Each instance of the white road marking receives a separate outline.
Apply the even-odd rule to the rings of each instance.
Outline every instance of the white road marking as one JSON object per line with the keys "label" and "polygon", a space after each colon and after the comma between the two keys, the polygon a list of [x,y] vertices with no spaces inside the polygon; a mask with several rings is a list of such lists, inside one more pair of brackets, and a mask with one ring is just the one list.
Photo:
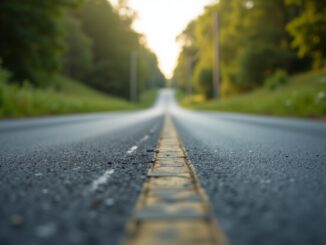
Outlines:
{"label": "white road marking", "polygon": [[127,152],[127,154],[131,154],[138,149],[138,146],[134,145],[136,146],[132,146]]}
{"label": "white road marking", "polygon": [[100,186],[106,183],[107,183],[107,182],[110,177],[114,172],[114,169],[110,169],[106,171],[105,170],[104,174],[99,177],[92,182],[90,190],[93,192],[97,190],[99,187]]}
{"label": "white road marking", "polygon": [[151,133],[149,134],[153,134],[156,130],[158,126],[156,123],[155,127],[154,125],[149,132]]}
{"label": "white road marking", "polygon": [[[139,140],[136,145],[132,146],[126,153],[127,154],[131,154],[135,152],[138,148],[138,146],[137,145],[149,139],[150,137],[151,136],[147,134]],[[149,132],[151,135],[154,131],[155,133],[155,131],[157,127],[157,125],[155,125]]]}
{"label": "white road marking", "polygon": [[148,138],[149,140],[149,135],[145,135],[144,137],[140,139],[139,143],[146,141]]}
{"label": "white road marking", "polygon": [[[92,192],[96,191],[99,187],[100,186],[106,183],[110,177],[114,172],[114,169],[110,169],[106,171],[105,172],[105,173],[93,181],[91,185],[90,190]],[[138,148],[138,146],[137,145],[133,145],[126,153],[127,154],[131,154],[135,152]],[[150,135],[146,134],[145,136],[140,139],[137,143],[138,144],[139,144],[149,139],[150,137]],[[151,134],[156,131],[157,125],[155,125],[150,131],[149,133]],[[78,167],[73,170],[79,170],[79,167]]]}

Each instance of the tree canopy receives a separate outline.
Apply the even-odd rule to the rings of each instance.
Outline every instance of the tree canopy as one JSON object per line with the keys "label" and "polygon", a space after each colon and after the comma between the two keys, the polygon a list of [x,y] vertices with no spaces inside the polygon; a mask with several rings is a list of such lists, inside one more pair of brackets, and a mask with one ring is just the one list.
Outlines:
{"label": "tree canopy", "polygon": [[138,73],[139,81],[139,92],[153,85],[162,83],[164,77],[159,69],[156,57],[146,46],[143,41],[143,37],[131,28],[132,22],[136,16],[135,12],[129,8],[126,1],[120,1],[118,8],[113,8],[109,1],[105,0],[49,0],[45,1],[29,0],[2,0],[0,4],[0,33],[1,37],[0,48],[0,57],[4,67],[13,73],[12,82],[22,83],[25,79],[37,86],[46,86],[51,85],[52,77],[57,74],[62,74],[81,81],[99,90],[115,95],[127,97],[129,92],[130,57],[132,52],[137,52],[139,59]]}
{"label": "tree canopy", "polygon": [[[217,3],[207,6],[203,14],[191,22],[178,38],[183,47],[174,74],[174,79],[184,90],[190,82],[195,90],[209,98],[213,96],[212,80],[213,60],[215,49],[213,41],[213,28],[214,14],[218,12],[221,80],[220,88],[221,96],[225,97],[244,92],[262,85],[266,79],[278,70],[282,69],[290,73],[298,72],[310,68],[311,59],[319,58],[319,65],[326,60],[322,45],[325,44],[324,36],[325,20],[326,16],[319,6],[321,1],[316,0],[310,1],[294,1],[277,0],[273,1],[255,0],[221,0]],[[308,14],[310,7],[320,14],[314,17],[315,21],[309,24],[309,20],[302,20],[302,16]],[[304,27],[311,32],[300,31],[303,27],[297,23],[301,22],[311,27]],[[191,78],[187,73],[187,62],[191,64]],[[315,44],[308,40],[312,38],[316,39]],[[303,36],[307,37],[306,42]]]}
{"label": "tree canopy", "polygon": [[48,79],[50,75],[56,72],[60,69],[61,61],[61,56],[64,51],[64,45],[62,37],[63,33],[60,23],[60,18],[64,10],[77,4],[77,0],[50,0],[46,1],[28,0],[24,1],[16,0],[4,0],[0,2],[0,33],[1,37],[0,48],[0,56],[3,61],[4,66],[13,72],[14,79],[21,82],[25,79],[29,79],[35,83],[41,83]]}

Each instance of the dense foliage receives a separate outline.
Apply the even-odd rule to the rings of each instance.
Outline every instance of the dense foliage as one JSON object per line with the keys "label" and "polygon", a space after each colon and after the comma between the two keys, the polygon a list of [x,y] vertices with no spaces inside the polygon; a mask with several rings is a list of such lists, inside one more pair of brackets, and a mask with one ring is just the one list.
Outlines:
{"label": "dense foliage", "polygon": [[121,1],[120,8],[116,9],[106,0],[48,0],[44,1],[32,0],[1,0],[0,5],[0,58],[4,67],[12,73],[11,82],[23,84],[25,80],[36,86],[48,87],[53,85],[53,79],[59,74],[64,74],[71,78],[79,80],[86,84],[104,92],[119,96],[128,97],[129,90],[130,58],[132,52],[138,52],[138,76],[139,80],[138,93],[154,85],[160,85],[164,82],[164,78],[158,67],[156,56],[144,45],[143,37],[130,28],[135,15],[132,10],[127,7],[125,1]]}
{"label": "dense foliage", "polygon": [[75,4],[75,1],[67,0],[52,0],[46,1],[28,0],[24,1],[14,0],[4,0],[0,2],[0,34],[1,38],[0,47],[0,57],[2,58],[4,66],[13,72],[14,79],[21,82],[25,79],[29,79],[35,83],[41,83],[43,79],[46,79],[60,68],[60,57],[64,49],[64,44],[62,41],[62,30],[60,27],[60,17],[64,9]]}
{"label": "dense foliage", "polygon": [[[253,89],[263,85],[266,80],[281,69],[289,73],[294,73],[309,69],[313,66],[319,68],[325,65],[325,22],[326,18],[325,5],[321,0],[302,1],[290,0],[275,0],[271,1],[259,0],[220,0],[218,3],[208,6],[203,14],[189,24],[178,39],[183,46],[174,75],[174,80],[182,88],[186,90],[190,83],[197,93],[201,93],[208,98],[213,96],[212,80],[213,60],[215,49],[213,45],[213,17],[215,13],[219,13],[219,25],[220,67],[221,73],[220,96],[226,97]],[[187,72],[187,66],[191,67],[190,72]]]}
{"label": "dense foliage", "polygon": [[291,34],[294,38],[292,45],[299,49],[299,53],[300,57],[309,56],[313,59],[313,66],[316,68],[322,67],[324,65],[326,53],[326,4],[324,0],[314,0],[306,1],[290,0],[285,1],[289,4],[296,6],[299,13],[299,15],[295,18],[288,24],[287,29]]}

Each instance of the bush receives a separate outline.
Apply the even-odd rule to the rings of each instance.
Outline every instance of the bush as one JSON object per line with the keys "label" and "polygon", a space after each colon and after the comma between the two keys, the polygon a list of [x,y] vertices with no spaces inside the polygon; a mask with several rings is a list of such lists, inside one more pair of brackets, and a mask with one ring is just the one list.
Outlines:
{"label": "bush", "polygon": [[[2,67],[2,62],[0,58],[0,108],[3,103],[4,103],[4,99],[5,87],[7,83],[11,76],[11,73],[7,70],[3,68]],[[1,107],[0,109],[1,111]]]}
{"label": "bush", "polygon": [[274,90],[280,87],[288,82],[289,78],[287,72],[281,69],[279,69],[270,77],[266,79],[265,84],[266,88],[270,90]]}
{"label": "bush", "polygon": [[7,83],[8,81],[11,77],[11,73],[7,70],[2,67],[2,62],[0,58],[0,83]]}

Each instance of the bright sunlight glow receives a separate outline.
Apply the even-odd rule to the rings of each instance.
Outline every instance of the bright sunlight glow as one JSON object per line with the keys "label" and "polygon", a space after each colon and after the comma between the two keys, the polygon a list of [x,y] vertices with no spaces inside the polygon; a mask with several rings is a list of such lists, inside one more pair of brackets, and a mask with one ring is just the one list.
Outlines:
{"label": "bright sunlight glow", "polygon": [[[171,78],[176,63],[180,48],[176,41],[176,36],[181,33],[190,21],[203,12],[205,6],[214,1],[210,0],[129,0],[129,3],[132,8],[138,12],[138,18],[134,24],[134,28],[137,32],[142,33],[146,36],[148,47],[154,51],[158,57],[160,68],[167,78]],[[116,4],[117,0],[111,0],[112,4]]]}

